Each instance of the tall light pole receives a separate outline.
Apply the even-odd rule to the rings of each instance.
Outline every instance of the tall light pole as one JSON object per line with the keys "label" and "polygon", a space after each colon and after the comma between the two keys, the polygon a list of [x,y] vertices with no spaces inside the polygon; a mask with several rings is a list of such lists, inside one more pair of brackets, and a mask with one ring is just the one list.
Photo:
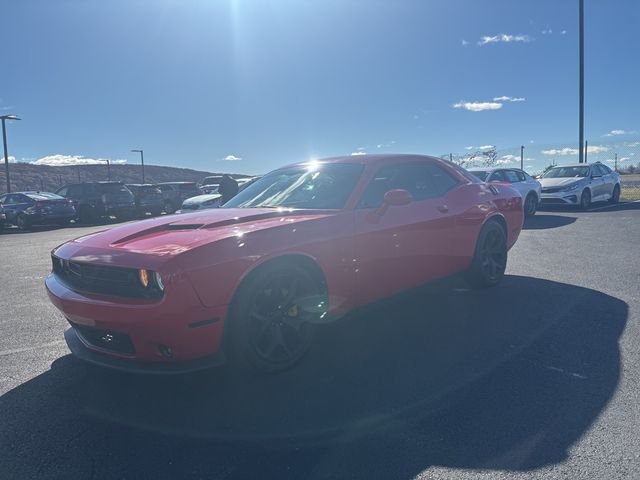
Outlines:
{"label": "tall light pole", "polygon": [[525,146],[521,145],[520,150],[520,162],[521,170],[524,170],[523,165],[523,161],[524,157],[523,154]]}
{"label": "tall light pole", "polygon": [[7,143],[6,135],[6,131],[5,120],[21,120],[15,115],[2,115],[0,117],[2,124],[3,143],[4,149],[4,156],[6,176],[6,183],[7,193],[11,193],[9,162]]}
{"label": "tall light pole", "polygon": [[130,151],[140,153],[141,158],[142,172],[142,184],[146,183],[145,182],[144,165],[144,154],[142,149],[134,149]]}
{"label": "tall light pole", "polygon": [[106,159],[107,171],[108,177],[108,181],[111,181],[110,166],[110,160],[108,159]]}
{"label": "tall light pole", "polygon": [[584,0],[579,0],[579,163],[584,163],[585,159],[584,158]]}

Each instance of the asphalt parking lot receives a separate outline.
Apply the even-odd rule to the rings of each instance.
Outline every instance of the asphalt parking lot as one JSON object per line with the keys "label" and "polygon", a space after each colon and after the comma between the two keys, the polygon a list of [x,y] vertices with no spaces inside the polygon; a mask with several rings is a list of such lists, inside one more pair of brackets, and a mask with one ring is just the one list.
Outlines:
{"label": "asphalt parking lot", "polygon": [[591,212],[560,209],[542,211],[527,222],[519,240],[510,253],[507,275],[499,288],[469,292],[457,279],[387,302],[326,327],[301,365],[278,376],[247,376],[226,368],[181,377],[155,378],[131,376],[90,368],[71,359],[62,338],[65,320],[48,301],[42,282],[50,267],[49,250],[67,239],[105,227],[80,227],[1,235],[0,332],[0,477],[4,479],[43,478],[400,478],[585,478],[604,479],[640,477],[640,202],[616,206],[594,205]]}

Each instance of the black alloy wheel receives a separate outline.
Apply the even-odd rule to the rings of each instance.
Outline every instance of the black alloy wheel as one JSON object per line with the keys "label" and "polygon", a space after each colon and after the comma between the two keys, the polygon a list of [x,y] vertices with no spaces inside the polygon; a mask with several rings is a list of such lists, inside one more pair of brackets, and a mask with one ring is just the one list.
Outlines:
{"label": "black alloy wheel", "polygon": [[488,287],[497,285],[503,278],[507,262],[507,251],[506,234],[503,227],[495,221],[489,221],[482,229],[478,238],[476,249],[472,263],[468,273],[468,279],[473,286],[478,287]]}
{"label": "black alloy wheel", "polygon": [[232,337],[235,352],[243,361],[256,370],[273,373],[287,369],[296,364],[309,349],[318,323],[326,311],[326,296],[323,289],[308,271],[294,264],[271,266],[259,272],[245,284],[234,302],[233,329]]}

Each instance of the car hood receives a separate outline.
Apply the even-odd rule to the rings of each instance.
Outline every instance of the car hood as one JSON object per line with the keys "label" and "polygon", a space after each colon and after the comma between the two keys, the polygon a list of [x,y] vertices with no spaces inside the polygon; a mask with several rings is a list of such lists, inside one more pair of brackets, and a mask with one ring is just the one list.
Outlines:
{"label": "car hood", "polygon": [[206,244],[232,237],[237,237],[257,231],[303,222],[334,215],[339,211],[333,210],[321,210],[240,208],[238,209],[213,209],[178,215],[172,215],[126,224],[112,229],[94,233],[78,238],[59,247],[55,253],[63,258],[73,258],[73,260],[116,265],[126,263],[129,267],[152,268],[175,256]]}
{"label": "car hood", "polygon": [[586,179],[582,177],[561,177],[559,178],[542,178],[538,180],[543,188],[550,187],[566,186]]}

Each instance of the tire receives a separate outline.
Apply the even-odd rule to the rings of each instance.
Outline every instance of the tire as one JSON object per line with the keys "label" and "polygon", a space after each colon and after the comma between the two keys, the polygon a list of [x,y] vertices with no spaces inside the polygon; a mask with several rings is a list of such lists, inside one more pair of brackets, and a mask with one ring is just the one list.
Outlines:
{"label": "tire", "polygon": [[79,208],[78,215],[79,222],[85,224],[90,224],[94,222],[95,222],[95,215],[91,207],[85,206],[83,206]]}
{"label": "tire", "polygon": [[70,223],[70,219],[66,219],[64,220],[60,220],[56,222],[57,225],[61,227],[65,227],[69,225]]}
{"label": "tire", "polygon": [[169,201],[165,201],[167,202],[164,202],[164,211],[168,214],[172,214],[178,209],[174,208],[174,207],[173,203]]}
{"label": "tire", "polygon": [[583,210],[587,210],[591,204],[591,194],[589,189],[585,189],[582,193],[580,199],[580,208]]}
{"label": "tire", "polygon": [[232,363],[242,368],[265,373],[276,373],[289,369],[301,360],[310,347],[316,330],[315,323],[319,321],[326,306],[326,289],[313,276],[310,272],[294,263],[284,261],[262,267],[245,280],[234,298],[231,309],[228,344],[226,350],[230,355]]}
{"label": "tire", "polygon": [[478,288],[485,288],[494,286],[500,283],[504,275],[507,261],[507,244],[506,233],[503,227],[496,221],[489,220],[482,228],[477,241],[473,259],[470,267],[467,273],[467,279],[472,286]]}
{"label": "tire", "polygon": [[19,229],[23,231],[28,230],[31,228],[31,224],[29,220],[25,215],[21,214],[17,216],[16,223],[16,224]]}
{"label": "tire", "polygon": [[610,203],[615,204],[619,202],[620,198],[621,191],[620,186],[619,184],[616,184],[613,190],[611,198],[609,200]]}
{"label": "tire", "polygon": [[155,208],[151,210],[151,216],[156,217],[161,215],[162,213],[162,209],[160,208]]}
{"label": "tire", "polygon": [[534,216],[537,210],[538,200],[536,193],[529,193],[526,197],[524,203],[524,213],[525,217],[530,217]]}

